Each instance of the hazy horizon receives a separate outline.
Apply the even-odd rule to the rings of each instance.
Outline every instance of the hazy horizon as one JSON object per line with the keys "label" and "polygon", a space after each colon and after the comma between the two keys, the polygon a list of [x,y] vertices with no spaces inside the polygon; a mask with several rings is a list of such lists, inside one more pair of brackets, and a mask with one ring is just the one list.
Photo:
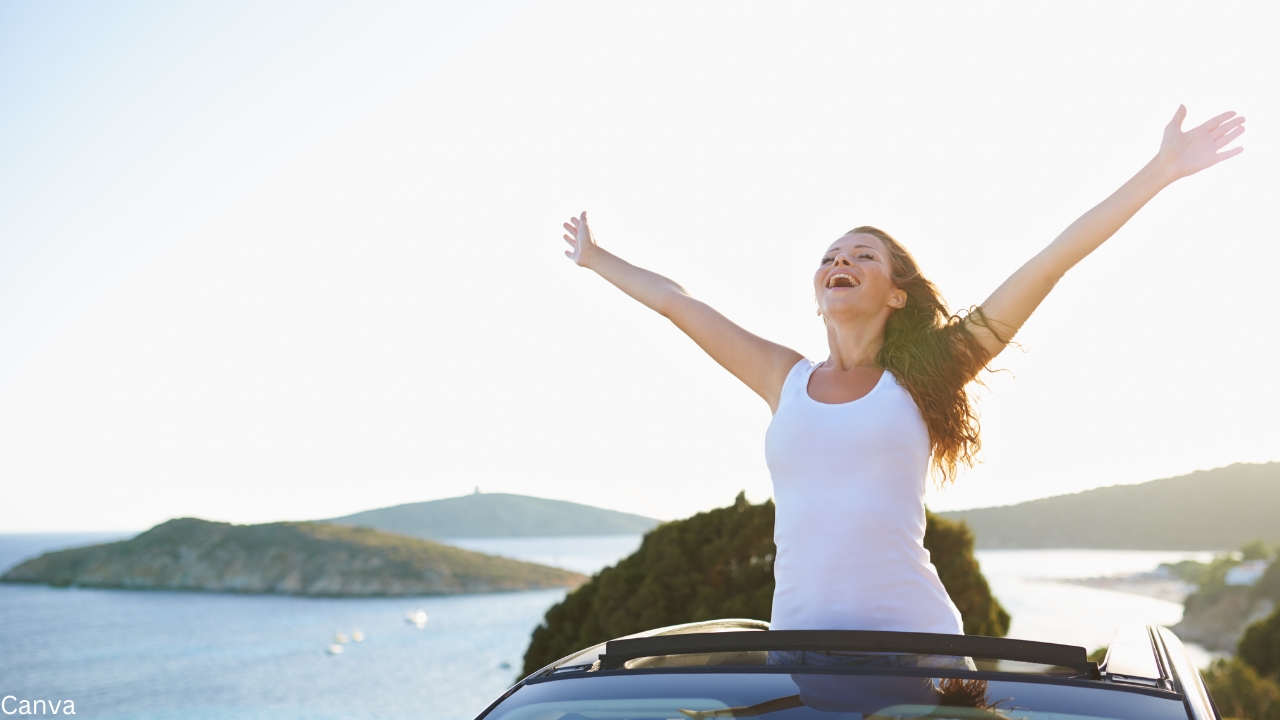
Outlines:
{"label": "hazy horizon", "polygon": [[[73,534],[82,533],[86,534],[120,532],[142,532],[153,526],[145,527],[125,528],[121,527],[110,527],[58,530],[42,530],[36,529],[17,532],[0,531],[0,534]],[[413,500],[388,506],[382,506],[357,509],[338,517],[403,505],[449,499],[476,494],[473,489],[473,492],[444,498],[433,498],[425,500]],[[945,510],[931,507],[928,509],[945,512],[981,509],[1014,505],[1033,500],[1042,499],[1068,494],[1076,494],[1089,490],[1081,490],[1074,493],[1062,493],[1055,495],[1047,495],[1041,498],[1035,498],[1001,505],[968,507],[964,508],[946,508]],[[330,518],[298,517],[280,517],[280,518],[257,521],[264,523],[294,521],[322,521]],[[1141,484],[1172,478],[1154,478],[1133,483],[1122,483],[1117,485],[1132,485]],[[506,494],[523,495],[527,497],[542,497],[525,493],[511,493],[501,492],[487,493],[482,491],[478,494]],[[643,516],[653,520],[667,521],[683,519],[688,516],[664,518],[654,518],[650,516]],[[235,522],[222,518],[204,517],[195,515],[201,519],[222,522]],[[616,508],[599,508],[632,514],[637,514],[629,511]],[[1213,470],[1221,468],[1206,468],[1195,472]],[[588,506],[588,503],[579,503],[573,500],[566,501]],[[1236,464],[1271,464],[1269,463],[1232,463]],[[564,498],[542,498],[556,500],[565,500]],[[1114,485],[1099,487],[1114,487]],[[1091,490],[1100,488],[1088,488]]]}
{"label": "hazy horizon", "polygon": [[1279,102],[1269,68],[1280,65],[1266,6],[1241,6],[1221,29],[1207,28],[1197,5],[962,6],[518,3],[423,4],[406,0],[340,4],[145,1],[0,4],[0,491],[0,532],[141,529],[180,515],[243,523],[317,518],[486,490],[560,499],[667,520],[729,504],[741,489],[755,503],[771,494],[762,450],[769,409],[665,321],[562,257],[561,221],[586,208],[602,246],[672,278],[753,332],[822,359],[826,336],[813,308],[811,273],[827,243],[855,225],[876,224],[903,240],[955,309],[979,304],[1008,274],[1148,161],[1179,102],[1189,107],[1188,126],[1228,109],[1248,117],[1243,155],[1169,188],[1092,257],[1068,274],[996,364],[982,397],[983,463],[927,498],[933,510],[985,507],[1280,457],[1280,387],[1270,309],[1280,244],[1270,207],[1277,192]]}

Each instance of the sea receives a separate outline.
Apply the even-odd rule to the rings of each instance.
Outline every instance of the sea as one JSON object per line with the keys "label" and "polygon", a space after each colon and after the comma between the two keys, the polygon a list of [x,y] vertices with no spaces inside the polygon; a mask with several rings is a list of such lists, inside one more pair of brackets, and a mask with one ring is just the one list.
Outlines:
{"label": "sea", "polygon": [[[462,720],[474,717],[518,679],[529,637],[548,609],[565,596],[562,590],[396,598],[332,599],[183,592],[107,590],[0,584],[0,696],[13,696],[6,707],[21,699],[73,702],[77,717],[143,720],[439,719]],[[1151,571],[1161,563],[1212,557],[1210,553],[1103,550],[987,550],[976,553],[994,594],[1012,616],[1011,637],[1081,645],[1090,650],[1108,645],[1118,627],[1125,624],[1171,625],[1181,619],[1180,603],[1063,582]],[[617,562],[639,547],[640,536],[474,539],[451,541],[465,548],[592,573]],[[0,535],[0,571],[44,551],[126,538],[130,534],[83,534]],[[421,627],[405,617],[420,610],[428,617]],[[1213,656],[1197,650],[1202,666]]]}

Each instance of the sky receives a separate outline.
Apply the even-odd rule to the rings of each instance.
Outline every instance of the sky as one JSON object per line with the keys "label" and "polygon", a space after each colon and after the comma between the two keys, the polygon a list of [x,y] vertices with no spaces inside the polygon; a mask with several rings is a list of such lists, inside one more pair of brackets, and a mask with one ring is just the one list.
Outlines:
{"label": "sky", "polygon": [[1276,324],[1278,99],[1273,71],[1280,63],[1266,4],[1243,4],[1205,18],[1202,4],[1151,3],[816,3],[34,2],[0,2],[0,532],[141,529],[178,515],[242,523],[317,518],[482,490],[553,497],[670,520],[772,492],[762,450],[769,409],[668,323],[562,256],[561,222],[587,209],[602,247],[674,279],[748,329],[820,360],[827,352],[810,280],[824,248],[851,227],[873,223],[904,241],[955,309],[975,305],[1076,217],[1120,185],[1153,155],[1178,103],[1189,106],[1188,127],[1227,109],[1248,117],[1243,155],[1168,188],[1100,250],[1069,272],[1003,355],[981,394],[983,462],[927,497],[933,510],[989,506],[1245,462],[1280,461]]}

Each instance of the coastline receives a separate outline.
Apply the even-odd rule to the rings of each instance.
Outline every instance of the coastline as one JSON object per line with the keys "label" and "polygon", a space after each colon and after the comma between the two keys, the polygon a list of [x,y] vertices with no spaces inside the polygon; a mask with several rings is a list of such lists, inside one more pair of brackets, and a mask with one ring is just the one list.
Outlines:
{"label": "coastline", "polygon": [[1183,580],[1164,577],[1154,573],[1133,573],[1133,574],[1085,578],[1066,578],[1050,581],[1148,597],[1179,604],[1183,603],[1188,595],[1195,591],[1196,586]]}

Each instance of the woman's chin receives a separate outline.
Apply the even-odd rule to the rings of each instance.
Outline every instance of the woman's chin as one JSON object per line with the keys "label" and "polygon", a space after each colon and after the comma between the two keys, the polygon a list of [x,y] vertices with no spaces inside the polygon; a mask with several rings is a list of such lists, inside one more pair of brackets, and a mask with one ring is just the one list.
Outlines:
{"label": "woman's chin", "polygon": [[865,298],[861,298],[849,296],[828,296],[822,306],[822,314],[827,318],[848,317],[865,317],[874,313],[870,303],[865,302]]}
{"label": "woman's chin", "polygon": [[889,315],[880,313],[878,308],[868,307],[865,303],[854,306],[843,307],[829,306],[822,311],[823,318],[827,325],[831,325],[852,328],[862,328],[875,329],[868,326],[882,326]]}

